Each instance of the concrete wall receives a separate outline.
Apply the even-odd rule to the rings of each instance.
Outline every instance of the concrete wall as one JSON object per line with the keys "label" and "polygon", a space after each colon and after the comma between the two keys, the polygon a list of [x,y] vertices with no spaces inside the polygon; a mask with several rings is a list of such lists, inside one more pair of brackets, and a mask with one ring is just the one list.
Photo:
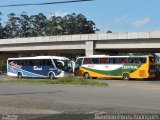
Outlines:
{"label": "concrete wall", "polygon": [[1,39],[0,42],[0,51],[2,52],[25,51],[37,51],[42,50],[40,51],[51,50],[65,50],[71,50],[76,51],[80,50],[84,51],[87,56],[92,54],[96,54],[97,52],[95,51],[100,50],[107,50],[112,49],[114,53],[114,49],[119,49],[119,52],[121,52],[121,49],[137,49],[137,50],[150,48],[153,49],[160,49],[160,31],[154,31],[152,32],[125,32],[109,33],[93,34],[73,35],[50,36],[42,37],[19,38],[13,39]]}
{"label": "concrete wall", "polygon": [[72,50],[77,49],[85,49],[85,42],[75,42],[77,43],[73,42],[54,42],[52,43],[34,43],[30,44],[32,43],[22,44],[14,44],[0,45],[0,51],[27,51],[34,50],[32,51],[37,50],[63,50],[74,49]]}

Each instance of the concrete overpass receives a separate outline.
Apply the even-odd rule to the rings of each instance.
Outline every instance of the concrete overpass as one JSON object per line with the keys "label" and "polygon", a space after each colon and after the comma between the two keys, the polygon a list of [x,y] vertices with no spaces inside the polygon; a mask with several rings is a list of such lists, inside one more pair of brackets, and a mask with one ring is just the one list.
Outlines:
{"label": "concrete overpass", "polygon": [[72,35],[51,36],[39,37],[22,38],[6,39],[0,39],[0,52],[4,54],[9,53],[11,54],[16,53],[14,54],[21,53],[27,53],[29,54],[34,53],[38,53],[59,54],[84,54],[82,55],[101,54],[114,53],[123,52],[160,52],[160,31],[154,31],[152,32],[126,32],[110,33],[92,34]]}

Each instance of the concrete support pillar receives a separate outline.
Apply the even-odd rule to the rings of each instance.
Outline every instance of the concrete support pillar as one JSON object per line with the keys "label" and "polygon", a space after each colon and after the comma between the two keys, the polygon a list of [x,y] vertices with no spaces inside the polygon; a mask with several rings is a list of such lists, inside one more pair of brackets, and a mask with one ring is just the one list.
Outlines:
{"label": "concrete support pillar", "polygon": [[85,55],[88,56],[95,54],[94,53],[94,42],[92,41],[86,41]]}

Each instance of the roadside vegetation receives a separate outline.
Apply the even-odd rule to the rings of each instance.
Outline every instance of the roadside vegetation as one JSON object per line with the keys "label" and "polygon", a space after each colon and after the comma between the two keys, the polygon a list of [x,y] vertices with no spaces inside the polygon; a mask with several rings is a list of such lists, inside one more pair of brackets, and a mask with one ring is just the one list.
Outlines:
{"label": "roadside vegetation", "polygon": [[82,78],[72,77],[66,77],[62,78],[58,78],[54,80],[46,79],[38,79],[26,78],[18,79],[14,79],[3,81],[4,82],[20,83],[30,83],[37,84],[35,83],[44,84],[58,84],[73,85],[82,85],[97,86],[108,86],[108,83],[95,81],[91,80],[87,80]]}

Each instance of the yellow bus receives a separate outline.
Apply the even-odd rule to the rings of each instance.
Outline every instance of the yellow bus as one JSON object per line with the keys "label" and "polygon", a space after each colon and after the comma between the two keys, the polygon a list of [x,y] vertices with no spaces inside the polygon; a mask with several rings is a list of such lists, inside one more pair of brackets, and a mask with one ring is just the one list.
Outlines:
{"label": "yellow bus", "polygon": [[91,78],[118,78],[126,80],[132,79],[142,79],[155,78],[156,76],[156,72],[155,65],[156,65],[154,57],[149,55],[143,56],[116,56],[98,55],[91,55],[93,56],[85,57],[78,57],[75,64],[75,76],[82,76],[86,79]]}

